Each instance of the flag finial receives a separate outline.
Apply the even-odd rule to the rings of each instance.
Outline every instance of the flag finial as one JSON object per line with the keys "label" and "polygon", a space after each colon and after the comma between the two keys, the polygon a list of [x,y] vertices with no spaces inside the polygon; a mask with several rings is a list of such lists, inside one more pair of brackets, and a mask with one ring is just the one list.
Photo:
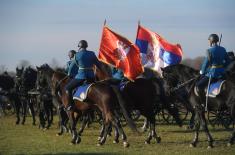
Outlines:
{"label": "flag finial", "polygon": [[104,27],[106,24],[106,18],[104,21]]}
{"label": "flag finial", "polygon": [[138,20],[138,25],[140,25],[140,20]]}

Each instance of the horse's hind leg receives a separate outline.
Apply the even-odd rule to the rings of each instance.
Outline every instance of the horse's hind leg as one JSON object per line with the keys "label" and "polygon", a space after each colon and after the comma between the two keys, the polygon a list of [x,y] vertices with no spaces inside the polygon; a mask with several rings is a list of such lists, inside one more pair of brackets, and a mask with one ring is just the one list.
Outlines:
{"label": "horse's hind leg", "polygon": [[85,128],[87,123],[88,123],[88,119],[89,119],[87,114],[83,116],[83,118],[81,126],[78,132],[78,134],[80,137],[83,132]]}
{"label": "horse's hind leg", "polygon": [[201,111],[200,113],[201,121],[202,126],[207,136],[208,142],[208,148],[212,148],[213,146],[213,139],[210,133],[209,132],[208,127],[206,122],[205,113]]}
{"label": "horse's hind leg", "polygon": [[71,144],[77,144],[81,142],[81,138],[80,137],[77,133],[76,129],[77,121],[79,117],[79,113],[78,115],[75,119],[74,112],[69,112],[70,118],[69,116],[70,120],[72,135],[72,139]]}
{"label": "horse's hind leg", "polygon": [[[112,121],[113,125],[117,130],[118,128],[118,131],[115,130],[117,134],[118,134],[118,132],[121,134],[123,142],[123,146],[125,147],[129,147],[129,143],[127,141],[127,137],[121,125],[120,121],[116,118],[115,117]],[[119,135],[117,135],[117,139],[119,136]]]}
{"label": "horse's hind leg", "polygon": [[109,120],[108,122],[104,122],[103,126],[104,124],[104,130],[103,135],[99,141],[97,145],[100,146],[104,144],[106,140],[108,134],[108,130],[111,124],[111,123]]}
{"label": "horse's hind leg", "polygon": [[[150,144],[151,139],[154,138],[155,138],[156,142],[159,143],[160,143],[161,139],[159,136],[157,136],[155,128],[155,118],[153,117],[152,116],[149,122],[150,122],[150,129],[148,137],[145,141],[145,144]],[[149,120],[148,118],[147,120]]]}

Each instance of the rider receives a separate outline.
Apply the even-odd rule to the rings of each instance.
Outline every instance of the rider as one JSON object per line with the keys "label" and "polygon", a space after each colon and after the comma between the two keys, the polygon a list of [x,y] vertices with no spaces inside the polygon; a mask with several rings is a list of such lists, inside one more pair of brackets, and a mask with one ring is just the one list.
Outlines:
{"label": "rider", "polygon": [[223,78],[225,71],[225,67],[229,64],[230,60],[229,61],[228,55],[224,47],[218,45],[219,38],[217,34],[211,34],[208,39],[209,41],[210,48],[207,51],[207,55],[201,67],[200,74],[202,75],[199,81],[197,82],[196,87],[199,91],[200,94],[204,94],[204,89],[207,85],[209,81],[209,79],[210,77],[212,82],[215,81],[220,78]]}
{"label": "rider", "polygon": [[[73,79],[67,84],[65,88],[68,95],[68,103],[67,110],[71,110],[72,109],[74,104],[73,103],[72,92],[76,87],[80,86],[86,81],[94,81],[95,75],[94,77],[93,65],[95,65],[99,68],[101,68],[100,65],[99,61],[96,56],[94,52],[86,50],[86,49],[88,46],[88,45],[87,41],[83,40],[81,40],[78,45],[79,49],[77,53],[76,52],[74,62],[79,68],[77,74],[74,79]],[[70,68],[72,67],[70,64]]]}
{"label": "rider", "polygon": [[76,52],[75,50],[70,50],[68,53],[69,59],[71,59],[67,62],[65,71],[69,77],[70,77],[74,78],[76,75],[78,71],[78,67],[74,61],[76,60],[74,60]]}

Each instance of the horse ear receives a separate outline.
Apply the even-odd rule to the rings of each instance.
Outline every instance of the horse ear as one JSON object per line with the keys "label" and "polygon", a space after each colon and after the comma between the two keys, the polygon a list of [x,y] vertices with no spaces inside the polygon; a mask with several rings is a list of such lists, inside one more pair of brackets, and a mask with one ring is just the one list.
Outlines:
{"label": "horse ear", "polygon": [[164,71],[164,68],[160,67],[161,71]]}
{"label": "horse ear", "polygon": [[41,68],[37,66],[36,65],[36,69],[39,70]]}

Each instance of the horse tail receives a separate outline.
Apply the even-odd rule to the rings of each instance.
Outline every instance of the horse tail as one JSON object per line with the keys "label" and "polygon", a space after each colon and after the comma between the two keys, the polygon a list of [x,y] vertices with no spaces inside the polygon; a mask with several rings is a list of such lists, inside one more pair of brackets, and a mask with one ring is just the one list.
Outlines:
{"label": "horse tail", "polygon": [[125,118],[127,122],[127,123],[132,130],[133,131],[139,133],[140,133],[137,129],[137,128],[134,122],[128,113],[126,109],[126,108],[125,104],[126,105],[124,100],[120,93],[115,86],[111,86],[115,93],[117,97],[119,105],[120,105],[122,111]]}

